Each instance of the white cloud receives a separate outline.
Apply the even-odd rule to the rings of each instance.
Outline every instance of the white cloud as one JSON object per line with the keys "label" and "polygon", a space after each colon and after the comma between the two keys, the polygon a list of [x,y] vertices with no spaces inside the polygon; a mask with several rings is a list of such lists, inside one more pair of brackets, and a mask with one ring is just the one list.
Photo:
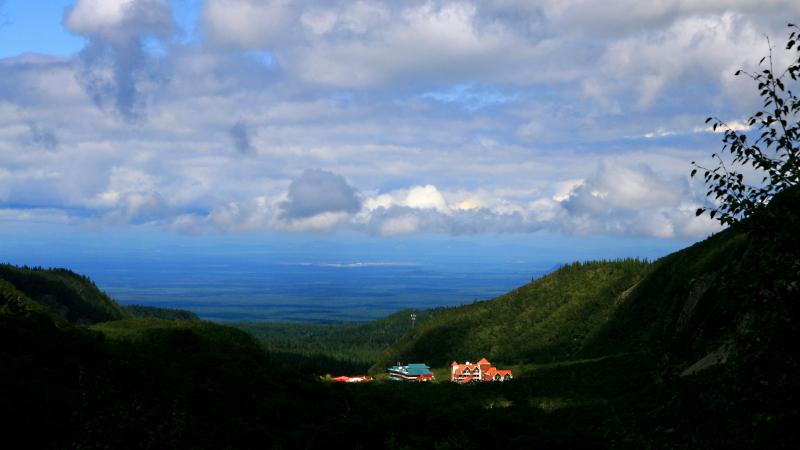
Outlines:
{"label": "white cloud", "polygon": [[376,2],[349,2],[315,5],[304,8],[302,4],[277,1],[233,0],[209,0],[204,10],[204,19],[209,37],[213,43],[237,46],[244,49],[259,49],[274,53],[282,65],[302,79],[318,84],[345,87],[368,87],[399,80],[403,77],[434,76],[443,71],[448,79],[459,72],[492,68],[487,63],[499,59],[512,61],[512,48],[519,49],[517,38],[506,30],[500,22],[480,23],[477,6],[464,2],[415,2],[400,4]]}
{"label": "white cloud", "polygon": [[[156,223],[181,231],[323,231],[347,229],[376,234],[525,232],[542,229],[570,232],[699,237],[714,229],[713,222],[693,217],[694,208],[705,200],[688,187],[689,164],[719,149],[718,137],[705,132],[703,120],[707,115],[743,119],[751,111],[753,87],[731,76],[736,67],[756,62],[767,50],[762,33],[783,37],[785,15],[800,8],[796,2],[639,2],[425,1],[398,2],[207,0],[203,5],[197,35],[178,42],[170,2],[165,0],[79,1],[65,12],[64,26],[89,40],[82,53],[68,57],[26,54],[0,60],[0,209],[63,210],[67,217],[124,223]],[[327,174],[305,183],[304,170],[323,166]]]}
{"label": "white cloud", "polygon": [[[584,93],[591,97],[606,100],[633,91],[637,108],[648,108],[662,98],[665,91],[687,83],[712,83],[731,88],[738,87],[729,82],[734,72],[741,67],[756,62],[767,49],[764,31],[742,14],[730,10],[717,15],[694,15],[678,17],[663,28],[645,29],[611,42],[606,48],[600,61],[598,74],[585,80],[583,84]],[[724,93],[729,96],[736,92],[730,91]],[[684,95],[692,95],[687,91]]]}
{"label": "white cloud", "polygon": [[116,27],[122,22],[125,14],[125,10],[130,7],[134,0],[80,0],[75,5],[68,13],[65,21],[65,25],[74,32],[87,34],[100,33],[107,29]]}
{"label": "white cloud", "polygon": [[595,173],[573,188],[568,197],[560,202],[566,213],[563,217],[565,224],[576,232],[585,234],[598,232],[625,235],[631,234],[664,238],[687,237],[719,230],[719,225],[694,216],[697,204],[690,200],[688,181],[682,178],[668,180],[658,175],[647,165],[632,166],[606,162],[599,165]]}
{"label": "white cloud", "polygon": [[132,223],[140,223],[160,220],[171,211],[166,201],[157,189],[158,183],[154,177],[140,170],[132,168],[114,166],[111,170],[107,189],[97,194],[95,198],[88,202],[88,206],[97,208],[105,211],[104,218],[115,222]]}
{"label": "white cloud", "polygon": [[450,210],[445,199],[435,186],[431,185],[416,186],[407,191],[406,198],[402,200],[401,204],[410,208],[423,209],[434,209],[443,212],[449,212]]}
{"label": "white cloud", "polygon": [[395,206],[399,206],[417,209],[433,209],[445,213],[450,212],[450,207],[442,194],[435,186],[428,184],[429,185],[413,186],[407,189],[401,189],[371,197],[365,198],[364,205],[366,210],[370,211],[380,208],[389,208]]}
{"label": "white cloud", "polygon": [[292,7],[292,3],[286,0],[207,0],[204,5],[203,20],[210,38],[215,43],[249,49],[264,48],[268,50],[273,43],[273,39],[277,39],[294,25],[296,10]]}

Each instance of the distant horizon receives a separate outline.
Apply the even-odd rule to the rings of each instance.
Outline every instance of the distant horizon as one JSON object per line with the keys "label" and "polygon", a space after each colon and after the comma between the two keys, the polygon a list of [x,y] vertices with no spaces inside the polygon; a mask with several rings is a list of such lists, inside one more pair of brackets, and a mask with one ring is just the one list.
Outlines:
{"label": "distant horizon", "polygon": [[66,268],[90,277],[102,289],[121,303],[187,309],[211,321],[333,322],[374,320],[402,309],[459,305],[492,298],[524,284],[565,264],[581,261],[634,257],[653,260],[691,244],[680,240],[624,239],[549,235],[540,239],[527,239],[528,234],[484,237],[407,236],[390,239],[367,237],[354,233],[307,236],[279,234],[261,235],[257,238],[232,235],[210,237],[176,235],[166,240],[160,232],[141,233],[132,241],[120,241],[113,230],[77,230],[64,241],[62,236],[48,236],[34,227],[19,233],[15,241],[5,243],[0,252],[0,262],[22,265]]}
{"label": "distant horizon", "polygon": [[[590,259],[663,256],[724,229],[717,220],[694,212],[714,206],[701,179],[691,178],[692,160],[705,165],[721,147],[721,134],[704,120],[714,115],[740,131],[761,100],[748,77],[734,77],[736,69],[754,70],[771,42],[784,42],[790,17],[800,17],[800,1],[637,4],[622,0],[606,2],[520,2],[459,0],[390,2],[235,0],[0,0],[0,260],[21,264],[68,267],[98,279],[112,290],[119,281],[104,277],[111,267],[156,279],[160,267],[193,266],[187,277],[213,276],[217,258],[241,267],[288,263],[366,270],[426,269],[441,275],[449,267],[462,274],[498,271],[509,279],[463,293],[479,295],[508,287],[519,265],[541,266]],[[791,56],[780,46],[772,50],[777,65]]]}

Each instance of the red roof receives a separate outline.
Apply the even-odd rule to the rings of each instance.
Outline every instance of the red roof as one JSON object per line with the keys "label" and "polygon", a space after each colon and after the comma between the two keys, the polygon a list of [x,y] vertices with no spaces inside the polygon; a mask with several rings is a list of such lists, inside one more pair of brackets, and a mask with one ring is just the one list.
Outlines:
{"label": "red roof", "polygon": [[[476,364],[460,364],[454,361],[451,365],[452,369],[451,381],[457,381],[463,383],[468,383],[475,380],[487,381],[491,381],[498,377],[513,376],[511,370],[499,370],[495,367],[485,358],[481,358]],[[480,377],[478,376],[477,369],[480,369]]]}

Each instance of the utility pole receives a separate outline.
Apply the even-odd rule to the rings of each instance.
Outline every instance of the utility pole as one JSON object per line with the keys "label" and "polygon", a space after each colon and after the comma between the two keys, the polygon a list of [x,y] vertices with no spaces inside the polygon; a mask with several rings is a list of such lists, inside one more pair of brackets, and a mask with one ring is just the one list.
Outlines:
{"label": "utility pole", "polygon": [[413,313],[413,311],[410,315],[411,321],[411,325],[412,329],[415,327],[416,313]]}

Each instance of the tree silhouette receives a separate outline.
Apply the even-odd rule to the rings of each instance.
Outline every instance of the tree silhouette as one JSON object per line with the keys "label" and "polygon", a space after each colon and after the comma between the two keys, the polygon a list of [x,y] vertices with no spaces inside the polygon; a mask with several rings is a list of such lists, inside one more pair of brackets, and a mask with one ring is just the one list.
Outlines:
{"label": "tree silhouette", "polygon": [[[767,38],[769,53],[759,61],[759,70],[752,72],[738,70],[734,76],[744,75],[750,77],[757,85],[763,106],[747,119],[747,130],[738,130],[716,117],[708,117],[705,123],[711,123],[712,131],[723,130],[723,151],[711,155],[717,164],[715,168],[704,167],[693,161],[692,178],[702,171],[708,197],[713,196],[717,204],[715,208],[700,208],[695,212],[698,216],[706,212],[725,226],[741,221],[769,203],[774,196],[785,189],[800,184],[800,121],[800,98],[786,86],[792,82],[796,82],[800,73],[800,26],[789,23],[790,32],[785,49],[795,53],[792,61],[780,74],[773,66],[773,47]],[[734,168],[751,166],[756,178],[762,177],[758,184],[746,182],[745,175]],[[725,153],[733,157],[726,164]]]}

